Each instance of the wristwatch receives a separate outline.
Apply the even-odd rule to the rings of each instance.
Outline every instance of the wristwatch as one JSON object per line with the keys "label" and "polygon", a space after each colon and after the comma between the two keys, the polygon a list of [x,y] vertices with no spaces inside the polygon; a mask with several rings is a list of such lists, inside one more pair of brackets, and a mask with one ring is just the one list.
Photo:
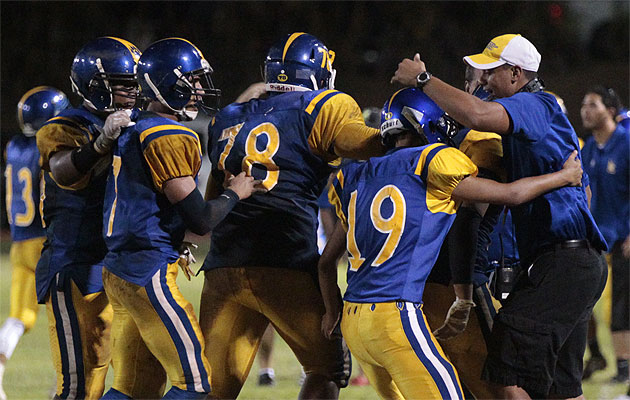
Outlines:
{"label": "wristwatch", "polygon": [[432,74],[426,71],[423,72],[417,75],[416,80],[416,87],[422,89],[430,80],[432,76]]}

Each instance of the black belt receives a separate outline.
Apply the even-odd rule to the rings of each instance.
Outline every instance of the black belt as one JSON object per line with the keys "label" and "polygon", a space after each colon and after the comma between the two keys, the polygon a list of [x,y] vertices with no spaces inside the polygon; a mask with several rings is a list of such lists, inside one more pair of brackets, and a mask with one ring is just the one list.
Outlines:
{"label": "black belt", "polygon": [[570,249],[585,248],[587,249],[591,247],[589,241],[585,239],[576,239],[572,240],[567,240],[544,246],[541,247],[538,253],[547,252],[547,251],[565,249]]}

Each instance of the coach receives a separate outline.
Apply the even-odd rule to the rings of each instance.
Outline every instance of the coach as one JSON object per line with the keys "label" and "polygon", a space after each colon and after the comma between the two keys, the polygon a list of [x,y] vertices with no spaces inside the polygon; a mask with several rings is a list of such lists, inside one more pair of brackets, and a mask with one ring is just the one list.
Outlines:
{"label": "coach", "polygon": [[[607,271],[599,255],[607,246],[589,211],[585,187],[565,187],[547,193],[530,202],[512,209],[520,255],[523,261],[524,273],[518,278],[515,288],[496,317],[483,377],[503,387],[504,398],[578,397],[582,395],[581,383],[582,361],[586,343],[587,323],[594,304],[600,296],[606,280]],[[534,45],[521,35],[508,34],[493,38],[481,54],[464,57],[464,61],[474,67],[485,71],[480,82],[497,100],[485,102],[445,83],[429,73],[419,55],[401,62],[391,81],[419,87],[449,114],[462,124],[475,130],[495,132],[503,136],[504,161],[509,181],[559,170],[572,151],[580,148],[576,134],[554,97],[543,91],[543,85],[537,74],[541,58]]]}

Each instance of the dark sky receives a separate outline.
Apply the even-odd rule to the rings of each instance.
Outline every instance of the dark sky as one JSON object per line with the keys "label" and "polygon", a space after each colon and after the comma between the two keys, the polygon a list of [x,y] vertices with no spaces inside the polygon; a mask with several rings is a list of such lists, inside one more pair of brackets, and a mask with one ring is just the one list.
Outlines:
{"label": "dark sky", "polygon": [[419,51],[433,74],[457,86],[462,86],[464,66],[460,57],[481,51],[492,37],[505,33],[521,33],[535,44],[542,55],[541,75],[549,88],[565,98],[572,122],[580,132],[579,105],[587,86],[599,83],[616,88],[627,105],[628,99],[628,14],[624,14],[604,22],[581,43],[578,39],[582,23],[567,2],[154,2],[11,2],[1,1],[1,121],[2,143],[19,130],[15,118],[16,105],[22,94],[36,85],[51,85],[65,91],[76,106],[79,97],[72,96],[68,76],[72,59],[83,44],[96,37],[110,35],[127,39],[142,49],[155,40],[174,36],[186,38],[199,46],[215,70],[214,83],[223,90],[226,105],[251,83],[261,79],[260,69],[267,50],[276,40],[293,31],[306,31],[318,37],[336,52],[337,88],[352,95],[361,106],[380,106],[396,88],[388,84],[399,60]]}

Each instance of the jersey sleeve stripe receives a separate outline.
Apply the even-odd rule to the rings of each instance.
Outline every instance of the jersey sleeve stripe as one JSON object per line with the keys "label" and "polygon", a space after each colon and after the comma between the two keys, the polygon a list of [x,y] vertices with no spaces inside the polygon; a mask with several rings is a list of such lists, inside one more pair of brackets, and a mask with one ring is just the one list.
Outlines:
{"label": "jersey sleeve stripe", "polygon": [[321,102],[322,106],[325,102],[326,101],[320,101],[327,97],[326,100],[333,96],[328,96],[330,95],[334,95],[340,93],[340,92],[331,89],[322,92],[312,99],[308,106],[306,107],[305,111],[310,115],[312,114],[316,107]]}
{"label": "jersey sleeve stripe", "polygon": [[419,158],[418,157],[418,161],[414,174],[422,176],[422,174],[424,171],[425,161],[427,157],[432,150],[436,148],[444,145],[438,143],[427,146],[423,150]]}
{"label": "jersey sleeve stripe", "polygon": [[427,154],[425,159],[423,168],[421,174],[421,179],[425,182],[427,182],[427,180],[429,169],[429,165],[436,154],[441,150],[447,147],[446,145],[440,144],[439,145],[431,149]]}
{"label": "jersey sleeve stripe", "polygon": [[339,170],[335,178],[332,183],[328,194],[329,202],[335,207],[336,213],[338,217],[347,229],[347,218],[343,212],[343,208],[342,204],[341,199],[344,183],[344,179],[343,170]]}
{"label": "jersey sleeve stripe", "polygon": [[159,125],[147,129],[140,134],[140,141],[142,145],[143,149],[153,140],[158,137],[171,134],[183,134],[191,136],[196,140],[200,154],[201,152],[201,146],[198,135],[192,130],[188,128],[178,125]]}

